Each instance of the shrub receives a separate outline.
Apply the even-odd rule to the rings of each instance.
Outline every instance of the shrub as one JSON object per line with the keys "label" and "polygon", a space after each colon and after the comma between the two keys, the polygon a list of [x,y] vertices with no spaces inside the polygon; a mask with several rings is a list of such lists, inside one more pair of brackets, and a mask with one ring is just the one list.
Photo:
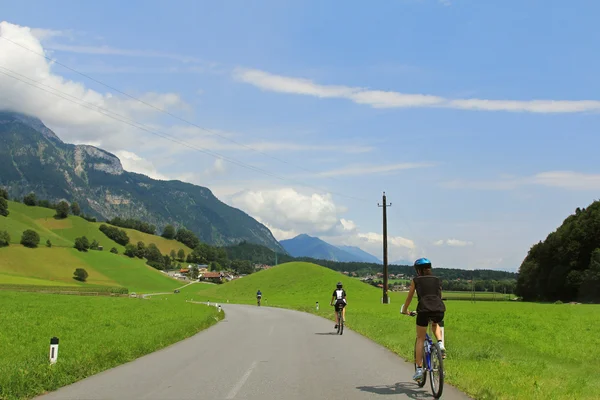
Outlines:
{"label": "shrub", "polygon": [[40,241],[40,239],[39,235],[36,231],[27,229],[29,230],[24,231],[22,235],[21,241],[20,243],[26,247],[32,248],[36,248],[38,245]]}
{"label": "shrub", "polygon": [[118,254],[118,250],[114,247],[113,246],[110,250],[111,253]]}
{"label": "shrub", "polygon": [[136,247],[131,244],[128,244],[125,246],[125,250],[124,254],[129,257],[132,258],[136,256],[137,251]]}
{"label": "shrub", "polygon": [[78,216],[81,214],[81,210],[80,207],[77,202],[73,202],[71,205],[71,211],[73,215]]}
{"label": "shrub", "polygon": [[35,206],[37,203],[37,199],[35,194],[34,193],[30,193],[24,197],[23,202],[25,204],[29,206]]}
{"label": "shrub", "polygon": [[8,232],[6,231],[0,231],[0,247],[5,247],[9,246],[10,242],[10,236]]}
{"label": "shrub", "polygon": [[111,226],[105,225],[107,224],[102,224],[99,229],[108,237],[114,241],[124,246],[126,246],[129,242],[129,238],[127,234],[124,230]]}
{"label": "shrub", "polygon": [[77,268],[74,273],[74,279],[79,280],[77,281],[85,282],[88,276],[88,274],[86,270],[82,268]]}
{"label": "shrub", "polygon": [[163,237],[167,239],[174,239],[176,234],[175,228],[171,225],[167,225],[164,229],[162,234],[162,238]]}
{"label": "shrub", "polygon": [[59,202],[56,208],[56,211],[55,218],[60,219],[68,218],[67,217],[69,213],[69,205],[66,201],[62,201],[60,202]]}
{"label": "shrub", "polygon": [[89,241],[86,236],[82,236],[84,237],[79,237],[75,239],[75,243],[74,247],[78,250],[83,252],[87,252],[87,251],[90,247]]}
{"label": "shrub", "polygon": [[47,247],[51,248],[52,246],[52,244],[50,240],[48,239],[46,242],[46,247]]}
{"label": "shrub", "polygon": [[98,250],[99,248],[99,243],[94,239],[91,244],[90,247],[91,250]]}
{"label": "shrub", "polygon": [[0,216],[5,216],[5,217],[9,215],[8,205],[7,201],[4,197],[0,196]]}

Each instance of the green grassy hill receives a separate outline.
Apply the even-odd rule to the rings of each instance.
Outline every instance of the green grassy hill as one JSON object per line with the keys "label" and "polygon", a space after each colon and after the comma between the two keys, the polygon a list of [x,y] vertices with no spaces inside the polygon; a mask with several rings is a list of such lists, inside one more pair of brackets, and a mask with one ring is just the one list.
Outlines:
{"label": "green grassy hill", "polygon": [[[11,237],[11,246],[0,249],[0,285],[24,285],[82,287],[102,286],[107,287],[125,287],[132,291],[138,292],[169,291],[183,284],[146,265],[144,261],[123,256],[124,247],[111,240],[99,230],[100,223],[91,223],[79,217],[71,216],[62,220],[54,219],[55,211],[47,208],[27,206],[23,204],[9,201],[9,217],[0,217],[0,230],[7,230]],[[133,244],[142,241],[147,245],[155,243],[163,254],[168,254],[171,249],[177,250],[182,249],[187,253],[192,252],[188,247],[176,241],[124,228]],[[73,248],[75,237],[85,236],[91,241],[96,240],[104,247],[103,251],[90,251],[83,253]],[[39,233],[41,241],[38,248],[34,249],[25,248],[19,244],[22,232],[27,229],[32,229]],[[83,268],[90,274],[86,283],[81,283],[73,279],[73,273],[76,268]],[[119,256],[109,252],[112,247],[118,248]],[[48,239],[52,242],[52,247],[48,248],[44,245]]]}
{"label": "green grassy hill", "polygon": [[[478,399],[595,399],[600,388],[600,381],[585,378],[600,375],[600,370],[595,353],[588,350],[600,347],[600,341],[591,328],[600,323],[600,305],[541,304],[518,302],[486,302],[446,301],[445,333],[448,356],[445,361],[446,381]],[[186,288],[186,298],[192,294],[195,300],[223,303],[227,314],[227,299],[231,303],[255,304],[255,294],[258,288],[263,292],[263,305],[289,308],[313,313],[334,320],[333,308],[328,305],[337,280],[343,281],[348,297],[346,323],[349,328],[369,338],[411,361],[415,342],[415,319],[400,314],[399,310],[406,297],[406,292],[394,292],[390,294],[391,304],[381,304],[381,290],[318,265],[300,262],[291,262],[221,285],[201,289],[197,284]],[[418,302],[415,295],[409,309],[414,310]],[[318,312],[315,307],[317,300],[321,304]]]}
{"label": "green grassy hill", "polygon": [[271,306],[292,306],[298,308],[314,308],[317,301],[321,308],[327,306],[338,281],[342,281],[350,303],[359,299],[374,302],[380,302],[381,291],[376,288],[354,279],[349,278],[340,273],[314,264],[302,262],[290,262],[230,282],[226,284],[218,285],[201,291],[201,296],[212,301],[226,302],[228,299],[232,302],[247,304],[256,304],[255,294],[259,288],[263,294],[263,304]]}
{"label": "green grassy hill", "polygon": [[[34,229],[40,234],[41,244],[45,244],[46,240],[50,239],[53,245],[59,247],[73,247],[75,238],[85,235],[90,241],[97,240],[107,250],[114,246],[121,254],[125,247],[111,240],[98,229],[102,223],[92,223],[80,217],[72,216],[62,220],[54,219],[55,211],[47,208],[27,206],[21,203],[8,201],[10,214],[7,218],[0,219],[0,230],[6,230],[10,233],[12,243],[19,243],[23,231],[27,229]],[[164,255],[173,250],[183,249],[187,255],[192,251],[189,247],[175,240],[169,240],[157,235],[153,235],[126,228],[118,228],[127,232],[130,239],[130,243],[135,244],[139,241],[143,241],[147,245],[154,243]]]}

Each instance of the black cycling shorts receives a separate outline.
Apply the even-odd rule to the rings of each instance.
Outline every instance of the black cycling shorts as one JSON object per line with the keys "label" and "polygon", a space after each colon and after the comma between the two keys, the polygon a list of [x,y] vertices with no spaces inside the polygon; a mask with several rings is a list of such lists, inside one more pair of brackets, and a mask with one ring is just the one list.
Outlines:
{"label": "black cycling shorts", "polygon": [[346,306],[346,303],[342,300],[337,300],[335,304],[335,310],[336,312],[342,309]]}
{"label": "black cycling shorts", "polygon": [[444,312],[419,312],[416,318],[416,322],[417,326],[427,327],[429,323],[429,321],[431,321],[438,324],[443,321],[444,317]]}

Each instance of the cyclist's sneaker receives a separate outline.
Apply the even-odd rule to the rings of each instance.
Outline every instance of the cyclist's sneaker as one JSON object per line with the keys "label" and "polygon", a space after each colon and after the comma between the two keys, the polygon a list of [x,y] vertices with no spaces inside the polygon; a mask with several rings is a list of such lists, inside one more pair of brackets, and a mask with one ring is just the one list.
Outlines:
{"label": "cyclist's sneaker", "polygon": [[416,372],[413,377],[413,380],[417,381],[421,381],[422,380],[424,375],[423,374],[423,368],[417,368]]}
{"label": "cyclist's sneaker", "polygon": [[446,359],[446,350],[444,346],[443,342],[438,342],[438,344],[440,348],[442,354],[442,358]]}
{"label": "cyclist's sneaker", "polygon": [[337,323],[334,327],[334,329],[337,329],[338,327]]}

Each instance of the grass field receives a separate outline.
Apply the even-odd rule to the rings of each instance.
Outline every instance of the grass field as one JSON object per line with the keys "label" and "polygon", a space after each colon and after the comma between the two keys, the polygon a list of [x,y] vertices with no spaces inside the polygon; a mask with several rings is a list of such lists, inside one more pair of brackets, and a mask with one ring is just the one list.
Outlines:
{"label": "grass field", "polygon": [[474,298],[475,301],[488,301],[493,300],[500,301],[509,300],[515,298],[515,295],[511,294],[505,294],[497,292],[473,292],[474,294],[470,292],[466,291],[443,291],[443,297],[449,300],[471,300]]}
{"label": "grass field", "polygon": [[[596,399],[600,388],[600,364],[596,355],[600,340],[594,328],[600,324],[600,305],[571,305],[537,304],[517,302],[486,302],[446,301],[447,311],[445,320],[448,355],[445,363],[447,381],[477,399]],[[289,263],[225,284],[195,292],[201,299],[224,303],[228,300],[233,303],[255,304],[255,294],[258,288],[263,292],[263,305],[291,308],[318,314],[333,320],[333,308],[328,306],[336,282],[341,279],[348,294],[347,326],[385,346],[411,362],[415,338],[415,319],[398,314],[407,293],[391,293],[391,304],[382,305],[380,290],[325,268],[305,263]],[[321,304],[318,313],[314,307],[317,301]],[[415,298],[409,309],[416,309]]]}
{"label": "grass field", "polygon": [[[159,299],[147,300],[124,298],[97,298],[44,294],[0,292],[1,307],[0,320],[0,398],[4,400],[25,399],[53,390],[104,370],[134,359],[186,338],[211,325],[224,316],[214,308],[189,303]],[[49,341],[54,335],[60,339],[58,363],[50,367],[48,361]]]}
{"label": "grass field", "polygon": [[[66,219],[58,220],[53,218],[56,211],[40,207],[30,207],[20,203],[9,202],[10,216],[0,218],[0,230],[7,230],[11,237],[11,246],[0,249],[0,284],[41,285],[73,287],[85,285],[118,286],[125,287],[134,292],[151,292],[170,291],[183,285],[179,282],[146,265],[144,261],[110,253],[110,248],[115,247],[121,254],[125,248],[106,237],[99,229],[100,223],[91,223],[79,217],[70,216]],[[148,245],[152,243],[156,244],[163,254],[168,254],[171,249],[178,250],[183,248],[187,255],[191,251],[187,246],[175,241],[125,228],[132,242],[143,241]],[[89,251],[83,254],[73,248],[75,238],[84,235],[91,241],[96,240],[105,247],[103,251]],[[27,229],[33,229],[39,233],[41,240],[38,249],[28,249],[19,244],[22,232]],[[87,282],[83,284],[73,280],[73,273],[76,268],[85,268],[89,275]],[[44,245],[47,239],[51,240],[53,247],[48,248]]]}
{"label": "grass field", "polygon": [[[113,254],[106,251],[90,251],[83,253],[71,248],[49,248],[43,247],[35,249],[25,248],[19,244],[0,249],[0,284],[10,283],[15,284],[32,284],[56,286],[61,285],[68,287],[73,286],[99,285],[104,286],[119,286],[128,288],[130,292],[141,292],[170,291],[184,284],[148,266],[141,260]],[[73,279],[73,274],[76,268],[85,268],[89,275],[86,283],[81,283]]]}
{"label": "grass field", "polygon": [[[183,249],[186,255],[191,253],[191,249],[185,245],[175,240],[169,240],[157,235],[150,235],[145,233],[130,229],[123,228],[119,228],[127,232],[130,239],[130,243],[136,244],[140,241],[144,242],[147,246],[151,243],[155,244],[161,252],[163,254],[170,254],[171,249],[177,252],[181,249]],[[101,224],[96,222],[98,229]]]}
{"label": "grass field", "polygon": [[[54,218],[55,210],[39,207],[32,207],[21,203],[8,201],[10,214],[7,218],[0,219],[0,230],[6,230],[10,233],[12,243],[19,243],[23,231],[27,229],[36,230],[40,235],[40,246],[44,246],[47,239],[50,239],[53,245],[59,247],[72,247],[77,237],[86,236],[90,242],[97,240],[107,251],[114,246],[121,254],[125,247],[111,240],[98,229],[102,223],[91,223],[80,217],[73,216],[60,220]],[[131,243],[136,245],[139,240],[148,245],[153,242],[163,254],[169,254],[171,250],[183,249],[187,255],[191,252],[190,248],[175,240],[169,240],[157,235],[152,235],[126,228],[119,228],[127,232]]]}

